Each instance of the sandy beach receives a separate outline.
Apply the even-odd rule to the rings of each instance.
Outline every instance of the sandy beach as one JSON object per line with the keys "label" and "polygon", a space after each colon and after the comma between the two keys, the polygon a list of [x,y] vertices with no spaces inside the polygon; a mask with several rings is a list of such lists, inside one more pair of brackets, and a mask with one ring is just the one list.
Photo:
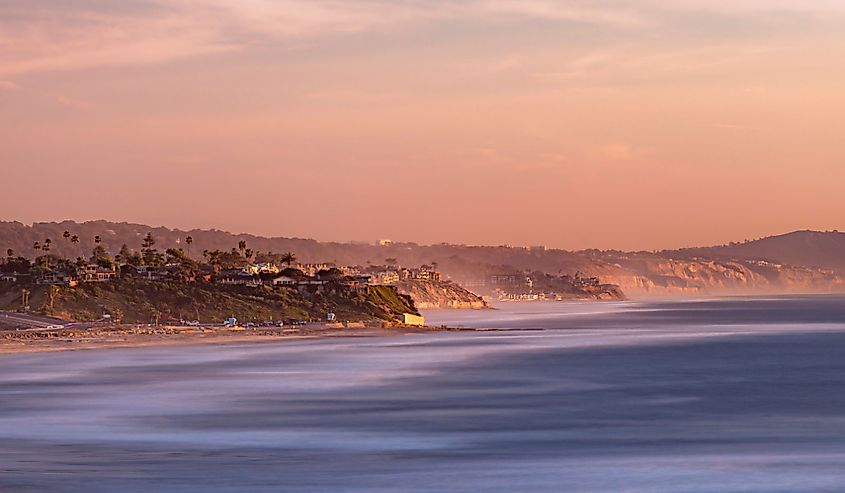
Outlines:
{"label": "sandy beach", "polygon": [[48,330],[0,330],[0,355],[5,354],[115,348],[129,348],[257,343],[340,337],[380,337],[410,335],[442,330],[442,328],[380,327],[344,327],[337,324],[315,324],[294,328],[241,328],[233,329],[218,327],[201,328],[174,326],[151,327],[143,326],[129,326],[109,328]]}

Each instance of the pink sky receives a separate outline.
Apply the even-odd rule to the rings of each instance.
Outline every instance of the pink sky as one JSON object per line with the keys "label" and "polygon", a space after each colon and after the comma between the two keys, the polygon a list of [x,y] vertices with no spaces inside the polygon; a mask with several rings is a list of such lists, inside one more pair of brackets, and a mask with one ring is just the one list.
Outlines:
{"label": "pink sky", "polygon": [[672,0],[569,0],[159,0],[6,0],[0,4],[0,159],[3,175],[0,219],[25,221],[104,218],[184,228],[198,227],[333,240],[395,239],[413,241],[645,249],[726,242],[798,229],[845,229],[845,144],[845,3],[838,0]]}

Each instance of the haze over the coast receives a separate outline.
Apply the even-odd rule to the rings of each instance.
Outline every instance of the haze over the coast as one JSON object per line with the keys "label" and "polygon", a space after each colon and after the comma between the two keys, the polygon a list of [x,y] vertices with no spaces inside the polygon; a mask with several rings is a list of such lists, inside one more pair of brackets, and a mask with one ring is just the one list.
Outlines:
{"label": "haze over the coast", "polygon": [[284,1],[154,0],[99,1],[9,0],[0,3],[0,153],[4,185],[0,200],[3,218],[25,221],[107,218],[189,229],[196,227],[331,240],[390,238],[423,243],[539,244],[572,249],[592,247],[646,249],[715,244],[802,229],[843,229],[845,154],[840,135],[845,123],[845,3],[837,0],[678,0],[566,1],[560,0],[368,1],[288,0]]}

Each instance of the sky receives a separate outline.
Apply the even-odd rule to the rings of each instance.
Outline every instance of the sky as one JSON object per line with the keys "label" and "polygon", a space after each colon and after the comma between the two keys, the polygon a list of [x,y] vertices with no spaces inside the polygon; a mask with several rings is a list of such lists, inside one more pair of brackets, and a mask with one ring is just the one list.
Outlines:
{"label": "sky", "polygon": [[34,221],[107,219],[183,228],[219,228],[227,231],[345,241],[387,238],[425,243],[544,245],[563,248],[655,249],[723,243],[802,229],[845,229],[845,90],[845,2],[838,0],[125,0],[0,0],[0,220]]}

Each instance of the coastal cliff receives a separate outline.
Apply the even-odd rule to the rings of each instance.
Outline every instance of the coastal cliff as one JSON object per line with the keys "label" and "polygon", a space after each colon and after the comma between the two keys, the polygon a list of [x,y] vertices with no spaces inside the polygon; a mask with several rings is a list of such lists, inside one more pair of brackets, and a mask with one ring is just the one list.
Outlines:
{"label": "coastal cliff", "polygon": [[699,295],[777,293],[785,292],[796,293],[825,293],[845,290],[845,279],[831,271],[815,268],[791,266],[760,260],[722,260],[702,258],[680,259],[669,259],[650,256],[622,258],[612,267],[603,266],[600,270],[603,278],[618,285],[628,293],[635,295]]}
{"label": "coastal cliff", "polygon": [[447,281],[417,280],[400,281],[396,286],[400,293],[410,296],[413,300],[417,308],[424,309],[444,308],[459,309],[482,309],[487,308],[487,303],[479,296],[453,282]]}

